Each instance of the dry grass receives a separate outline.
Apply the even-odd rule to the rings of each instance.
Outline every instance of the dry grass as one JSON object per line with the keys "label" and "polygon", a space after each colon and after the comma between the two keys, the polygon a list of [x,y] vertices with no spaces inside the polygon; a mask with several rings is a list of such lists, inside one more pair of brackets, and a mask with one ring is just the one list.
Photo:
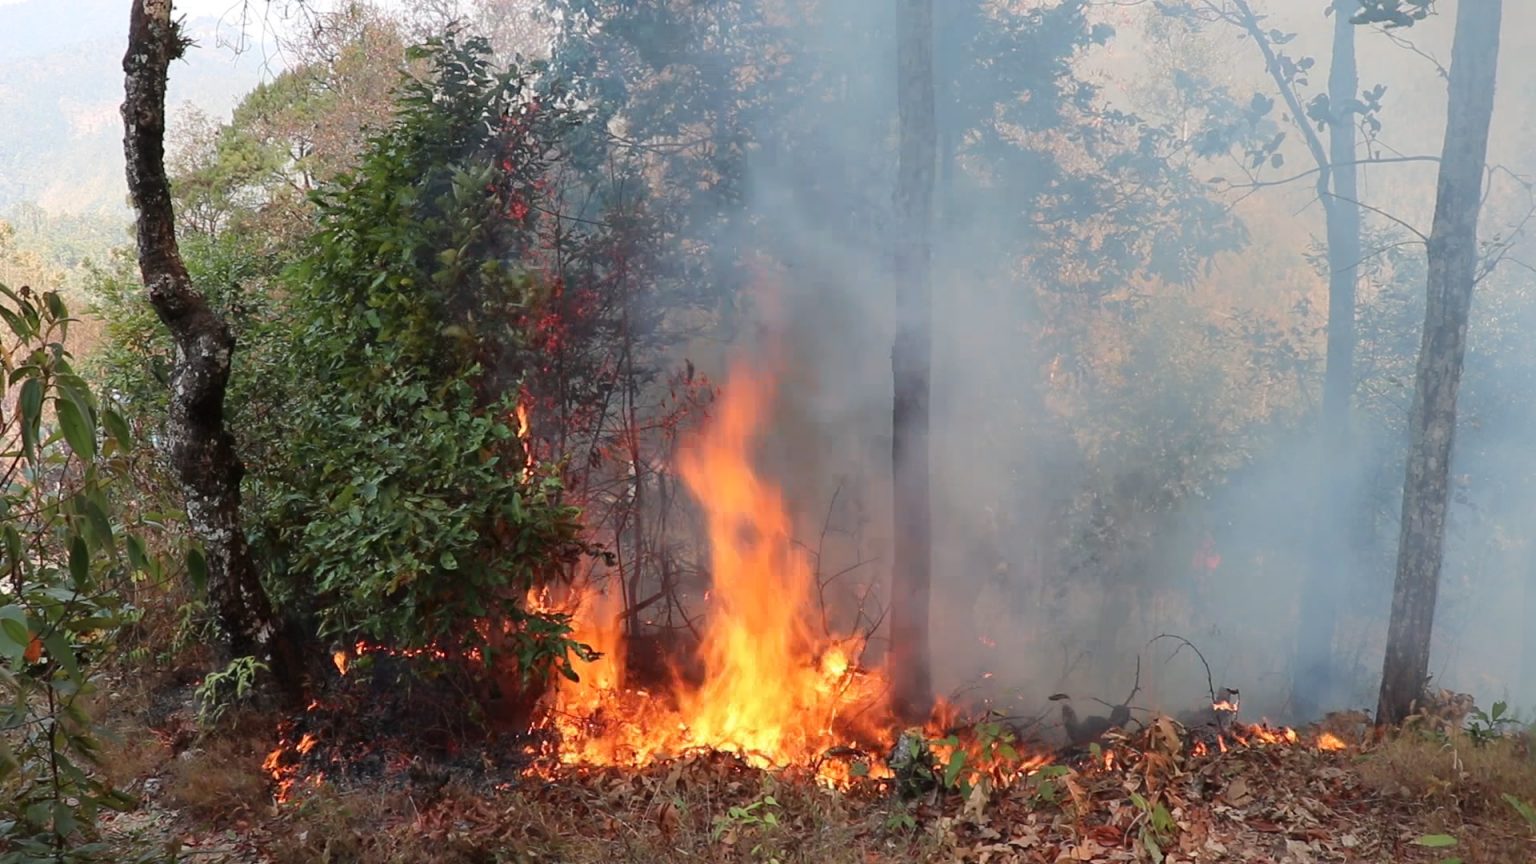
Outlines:
{"label": "dry grass", "polygon": [[164,789],[167,803],[200,821],[221,826],[235,823],[268,808],[272,797],[270,780],[261,768],[267,742],[260,735],[233,733],[204,739],[199,746],[181,753],[170,766]]}
{"label": "dry grass", "polygon": [[105,780],[116,789],[133,789],[144,780],[159,773],[173,757],[170,747],[161,738],[142,729],[136,731],[108,729],[102,736],[102,770]]}
{"label": "dry grass", "polygon": [[[754,784],[733,781],[702,784],[665,794],[645,794],[617,786],[611,791],[581,790],[570,796],[550,795],[548,789],[526,788],[489,793],[451,784],[429,800],[410,792],[311,790],[288,808],[269,851],[275,864],[377,862],[384,864],[475,864],[479,862],[561,862],[565,864],[654,864],[683,861],[830,864],[864,864],[877,852],[880,860],[937,860],[946,852],[937,835],[889,826],[893,803],[854,800],[805,782],[783,782],[763,773]],[[729,816],[730,809],[772,797],[778,806],[758,805],[754,813],[773,812],[773,825]]]}
{"label": "dry grass", "polygon": [[1529,804],[1536,804],[1536,755],[1530,750],[1528,732],[1480,742],[1458,729],[1448,734],[1406,731],[1359,757],[1359,772],[1364,781],[1387,795],[1406,799],[1430,815],[1431,830],[1457,837],[1456,855],[1468,861],[1529,861],[1536,846],[1536,824],[1530,824],[1504,797],[1510,796]]}

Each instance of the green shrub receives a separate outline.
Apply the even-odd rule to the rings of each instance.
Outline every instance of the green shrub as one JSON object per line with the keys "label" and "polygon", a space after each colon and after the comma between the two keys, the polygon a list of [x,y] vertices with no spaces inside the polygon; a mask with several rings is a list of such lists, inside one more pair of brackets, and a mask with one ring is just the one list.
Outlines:
{"label": "green shrub", "polygon": [[572,676],[571,651],[584,656],[564,617],[529,613],[524,602],[531,587],[561,574],[581,551],[576,510],[561,505],[554,471],[525,471],[525,450],[515,431],[516,388],[521,377],[519,311],[534,301],[535,283],[516,264],[529,239],[519,219],[572,119],[555,93],[536,91],[526,71],[493,72],[484,40],[449,37],[422,50],[432,74],[403,85],[394,122],[371,141],[357,169],[316,194],[320,225],[286,282],[288,394],[275,464],[257,469],[258,496],[269,503],[261,548],[274,564],[274,593],[292,605],[314,605],[319,633],[328,639],[373,638],[404,647],[424,646],[516,658],[524,675],[553,669]]}
{"label": "green shrub", "polygon": [[100,404],[74,370],[63,344],[70,317],[58,295],[0,287],[0,316],[4,322],[3,365],[7,411],[0,427],[0,635],[0,854],[0,861],[54,861],[103,851],[89,841],[97,810],[131,803],[93,772],[100,754],[84,700],[94,691],[92,660],[108,652],[123,610],[116,590],[131,572],[148,568],[143,539],[114,523],[108,492],[125,474],[131,435],[120,414]]}

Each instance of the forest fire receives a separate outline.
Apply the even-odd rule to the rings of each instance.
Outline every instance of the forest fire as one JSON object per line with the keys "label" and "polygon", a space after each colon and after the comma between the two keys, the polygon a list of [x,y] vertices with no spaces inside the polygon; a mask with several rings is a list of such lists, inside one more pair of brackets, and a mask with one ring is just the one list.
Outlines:
{"label": "forest fire", "polygon": [[[736,369],[708,426],[684,448],[678,460],[681,474],[707,520],[712,583],[699,652],[703,679],[690,684],[674,673],[672,690],[662,699],[640,690],[623,691],[625,665],[616,598],[590,591],[574,602],[575,636],[605,655],[582,672],[580,683],[564,683],[553,699],[548,720],[560,735],[559,760],[565,764],[635,765],[701,748],[733,752],[754,766],[810,765],[832,748],[880,749],[892,740],[885,679],[858,666],[864,637],[817,632],[813,626],[815,575],[807,555],[793,543],[791,521],[779,491],[753,471],[751,452],[773,395],[772,382],[746,368]],[[822,777],[834,780],[847,769],[842,763],[822,766]]]}
{"label": "forest fire", "polygon": [[[818,608],[817,575],[810,554],[794,542],[791,518],[781,491],[753,469],[753,449],[771,410],[775,383],[762,373],[738,367],[723,390],[708,423],[680,448],[676,466],[707,524],[710,580],[696,652],[664,657],[664,674],[641,668],[654,659],[628,656],[634,643],[624,634],[625,597],[586,584],[557,597],[542,587],[527,595],[529,609],[569,614],[574,638],[598,652],[598,660],[577,664],[578,681],[557,678],[558,686],[546,694],[537,722],[549,739],[525,751],[535,759],[519,768],[550,777],[559,766],[639,768],[707,752],[731,753],[752,767],[808,769],[823,784],[844,788],[857,777],[897,777],[898,725],[888,703],[888,681],[880,671],[861,667],[866,635],[828,632]],[[966,723],[959,707],[941,700],[921,737],[933,767],[961,766],[967,776],[1000,789],[1063,757],[1045,747],[1032,747],[1004,723]],[[1209,703],[1216,726],[1172,735],[1194,757],[1212,757],[1236,749],[1303,744],[1296,730],[1238,723],[1238,691],[1223,688]],[[302,721],[279,729],[280,743],[263,764],[280,803],[323,780],[317,767],[346,757],[314,755],[317,702]],[[437,647],[393,648],[359,639],[332,652],[331,661],[343,679],[360,670],[370,655],[447,660],[455,656]],[[1138,764],[1138,746],[1157,746],[1124,730],[1097,742],[1103,748],[1077,769],[1114,774]],[[1343,741],[1326,734],[1306,743],[1324,751],[1344,748]],[[519,405],[517,433],[527,439],[528,415]],[[472,650],[458,659],[477,660],[480,654]],[[323,750],[336,748],[327,731]]]}

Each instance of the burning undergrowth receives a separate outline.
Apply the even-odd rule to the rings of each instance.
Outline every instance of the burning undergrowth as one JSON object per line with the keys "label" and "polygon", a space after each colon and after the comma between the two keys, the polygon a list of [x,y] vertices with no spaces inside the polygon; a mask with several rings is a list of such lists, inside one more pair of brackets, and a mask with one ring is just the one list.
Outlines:
{"label": "burning undergrowth", "polygon": [[[976,861],[1149,860],[1178,853],[1178,860],[1221,860],[1229,852],[1287,860],[1417,860],[1411,841],[1436,826],[1414,801],[1386,796],[1363,781],[1351,765],[1364,755],[1357,746],[1337,750],[1324,730],[1298,731],[1238,722],[1198,732],[1161,716],[1134,730],[1110,731],[1101,741],[1068,751],[1028,750],[995,721],[956,726],[948,737],[924,742],[932,762],[924,789],[904,789],[901,777],[855,778],[833,790],[816,763],[763,769],[741,754],[702,749],[632,765],[564,765],[550,774],[534,758],[488,770],[482,747],[436,761],[401,756],[384,760],[383,775],[349,792],[327,779],[317,784],[300,772],[329,765],[327,751],[356,757],[360,742],[316,744],[301,758],[290,794],[315,806],[281,808],[272,833],[276,845],[331,843],[337,826],[322,824],[314,814],[352,809],[340,803],[394,788],[410,802],[387,813],[348,817],[382,819],[382,824],[347,824],[346,836],[367,851],[359,860],[407,860],[376,856],[403,844],[441,854],[447,847],[529,851],[563,861],[640,860],[767,860],[869,861],[958,860]],[[404,741],[385,737],[365,745],[385,754]]]}
{"label": "burning undergrowth", "polygon": [[[1069,704],[1061,709],[1070,749],[1057,752],[1034,725],[971,716],[959,706],[941,702],[928,724],[903,730],[890,708],[886,673],[862,662],[870,633],[829,633],[818,610],[818,585],[810,555],[794,541],[789,511],[778,490],[753,469],[753,450],[774,396],[770,378],[738,368],[704,428],[680,451],[677,468],[708,524],[711,587],[702,610],[696,648],[649,659],[630,656],[636,641],[624,633],[625,610],[616,595],[592,589],[531,593],[529,607],[570,615],[575,639],[595,649],[597,660],[581,664],[574,681],[557,677],[536,706],[500,706],[479,719],[465,715],[461,678],[419,671],[455,663],[434,651],[396,652],[363,642],[334,653],[335,687],[279,729],[281,740],[263,765],[283,801],[299,789],[342,779],[399,778],[415,782],[456,775],[493,787],[561,776],[598,776],[707,759],[813,779],[823,786],[903,791],[1001,789],[1019,785],[1057,761],[1077,770],[1108,770],[1158,754],[1195,759],[1258,746],[1302,744],[1296,731],[1239,723],[1237,691],[1212,692],[1210,708],[1175,721],[1161,716],[1143,725],[1130,720],[1130,696],[1107,717],[1078,718]],[[1337,738],[1307,742],[1331,750]]]}

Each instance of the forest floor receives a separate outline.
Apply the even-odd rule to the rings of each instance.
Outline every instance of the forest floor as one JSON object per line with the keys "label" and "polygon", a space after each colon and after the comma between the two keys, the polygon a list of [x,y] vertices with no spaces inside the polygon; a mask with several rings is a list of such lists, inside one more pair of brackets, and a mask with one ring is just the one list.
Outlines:
{"label": "forest floor", "polygon": [[[317,862],[603,862],[858,862],[1264,862],[1409,862],[1511,864],[1536,860],[1536,812],[1520,806],[1536,800],[1536,763],[1525,736],[1475,737],[1461,730],[1416,729],[1377,743],[1341,727],[1342,750],[1319,750],[1316,728],[1266,743],[1257,726],[1226,748],[1193,748],[1187,732],[1165,720],[1018,780],[969,795],[929,793],[901,802],[887,784],[867,779],[840,791],[816,782],[807,770],[759,771],[725,754],[704,754],[634,769],[565,769],[537,774],[506,745],[434,746],[431,754],[405,752],[396,737],[360,725],[350,737],[330,723],[331,744],[294,757],[294,730],[274,714],[246,713],[215,735],[198,735],[186,705],[169,711],[119,712],[109,766],[113,779],[144,802],[136,811],[103,817],[105,830],[125,860],[190,860],[233,864]],[[287,742],[289,757],[281,767],[272,758]]]}

